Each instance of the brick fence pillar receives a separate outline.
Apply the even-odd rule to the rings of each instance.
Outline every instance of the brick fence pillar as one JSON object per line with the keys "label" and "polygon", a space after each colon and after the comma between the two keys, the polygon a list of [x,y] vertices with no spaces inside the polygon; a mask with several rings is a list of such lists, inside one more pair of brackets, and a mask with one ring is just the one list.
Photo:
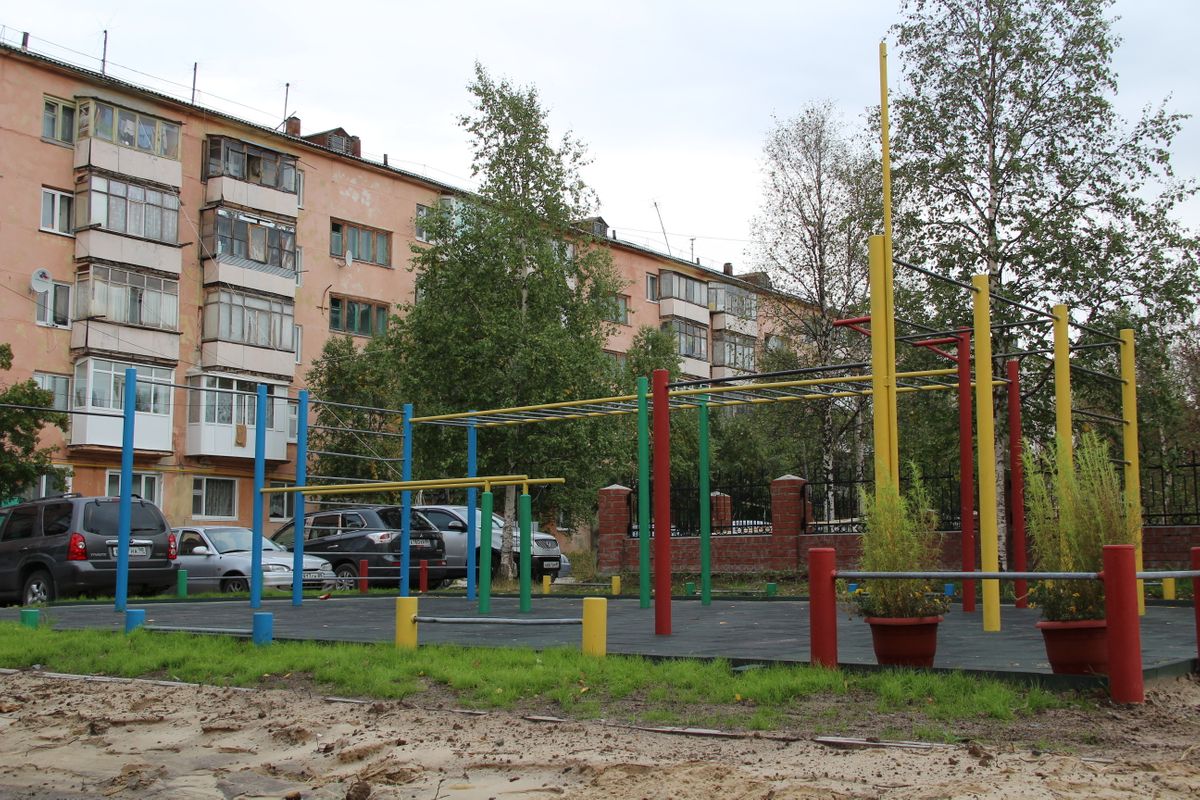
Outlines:
{"label": "brick fence pillar", "polygon": [[807,480],[790,474],[774,479],[771,484],[772,522],[771,562],[768,568],[778,571],[797,569],[804,555],[801,551],[800,536],[807,529],[810,513],[810,508],[807,499]]}
{"label": "brick fence pillar", "polygon": [[719,492],[711,492],[711,528],[728,528],[732,526],[732,499],[730,495]]}
{"label": "brick fence pillar", "polygon": [[626,567],[624,555],[631,528],[631,489],[616,484],[599,490],[599,501],[598,524],[596,535],[598,545],[597,562],[597,572],[601,574],[618,574]]}

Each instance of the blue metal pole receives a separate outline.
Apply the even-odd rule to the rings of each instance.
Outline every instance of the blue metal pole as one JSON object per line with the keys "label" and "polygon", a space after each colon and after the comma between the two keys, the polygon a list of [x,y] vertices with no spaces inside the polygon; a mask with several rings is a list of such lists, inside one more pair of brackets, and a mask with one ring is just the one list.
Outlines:
{"label": "blue metal pole", "polygon": [[[412,496],[410,490],[403,490],[402,495],[402,522],[400,593],[403,597],[409,596],[410,570],[410,540]],[[412,425],[413,407],[411,403],[405,403],[402,409],[402,427],[403,443],[402,480],[407,481],[412,480]]]}
{"label": "blue metal pole", "polygon": [[[466,556],[467,584],[467,600],[476,600],[477,567],[477,506],[477,488],[467,488],[467,533]],[[467,428],[467,477],[477,477],[477,429],[474,423]]]}
{"label": "blue metal pole", "polygon": [[[293,494],[294,502],[293,529],[294,536],[293,551],[293,589],[292,605],[302,606],[305,515],[305,501],[303,493]],[[307,486],[308,418],[309,395],[307,388],[299,391],[298,402],[297,425],[296,466],[296,487]]]}
{"label": "blue metal pole", "polygon": [[131,533],[132,493],[137,370],[133,368],[126,368],[123,402],[123,425],[120,492],[118,519],[118,537],[117,574],[114,610],[123,613],[127,607],[129,568],[129,552]]}
{"label": "blue metal pole", "polygon": [[263,492],[265,480],[265,463],[267,408],[267,385],[259,383],[257,387],[255,423],[255,447],[252,532],[251,598],[250,604],[253,609],[261,607],[262,584]]}

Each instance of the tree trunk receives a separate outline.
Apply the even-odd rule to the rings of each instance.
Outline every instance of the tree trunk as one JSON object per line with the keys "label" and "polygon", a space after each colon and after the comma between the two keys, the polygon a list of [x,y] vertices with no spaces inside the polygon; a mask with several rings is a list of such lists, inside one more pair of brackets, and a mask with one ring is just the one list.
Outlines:
{"label": "tree trunk", "polygon": [[514,553],[515,549],[514,544],[517,535],[516,510],[516,497],[517,485],[506,486],[504,508],[504,531],[501,544],[500,573],[502,577],[508,580],[514,580],[517,576],[517,568]]}
{"label": "tree trunk", "polygon": [[824,407],[821,422],[821,452],[822,478],[825,489],[825,521],[832,522],[837,518],[835,506],[834,467],[834,425],[833,414],[834,410],[832,401],[824,401]]}

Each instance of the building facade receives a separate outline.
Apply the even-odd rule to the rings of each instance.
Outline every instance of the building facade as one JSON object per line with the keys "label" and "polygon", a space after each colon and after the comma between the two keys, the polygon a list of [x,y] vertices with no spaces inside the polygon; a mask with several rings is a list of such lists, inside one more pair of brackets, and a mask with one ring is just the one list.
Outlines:
{"label": "building facade", "polygon": [[[305,135],[295,117],[275,131],[24,50],[1,46],[0,56],[0,262],[0,320],[15,357],[7,382],[33,379],[54,393],[56,407],[73,412],[68,432],[46,431],[44,440],[72,472],[69,488],[40,484],[35,493],[113,494],[119,491],[124,369],[135,365],[139,374],[135,426],[135,493],[160,505],[172,523],[215,522],[250,524],[256,399],[244,394],[262,381],[270,390],[266,432],[268,481],[294,480],[295,402],[310,364],[331,335],[366,339],[380,332],[397,306],[414,300],[409,248],[425,238],[419,222],[427,209],[461,189],[362,158],[359,141],[341,128]],[[720,273],[614,238],[601,218],[588,221],[608,246],[627,287],[608,350],[620,359],[640,325],[665,327],[676,335],[687,376],[720,378],[749,373],[771,334],[762,309],[779,296],[726,270]],[[267,511],[268,522],[290,518],[290,506],[277,498]]]}

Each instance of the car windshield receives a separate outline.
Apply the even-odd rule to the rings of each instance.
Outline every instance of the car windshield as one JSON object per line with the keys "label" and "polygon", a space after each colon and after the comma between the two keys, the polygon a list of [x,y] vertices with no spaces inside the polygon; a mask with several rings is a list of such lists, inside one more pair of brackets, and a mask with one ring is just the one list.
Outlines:
{"label": "car windshield", "polygon": [[[247,552],[251,550],[253,541],[253,530],[237,527],[229,527],[227,528],[210,528],[204,531],[218,553]],[[284,549],[272,541],[263,536],[262,545],[264,551],[278,551]]]}
{"label": "car windshield", "polygon": [[[86,531],[97,534],[114,536],[118,535],[119,499],[91,501],[86,507],[82,526]],[[131,507],[131,534],[153,534],[166,533],[168,529],[167,523],[156,506],[144,501],[134,501]]]}

